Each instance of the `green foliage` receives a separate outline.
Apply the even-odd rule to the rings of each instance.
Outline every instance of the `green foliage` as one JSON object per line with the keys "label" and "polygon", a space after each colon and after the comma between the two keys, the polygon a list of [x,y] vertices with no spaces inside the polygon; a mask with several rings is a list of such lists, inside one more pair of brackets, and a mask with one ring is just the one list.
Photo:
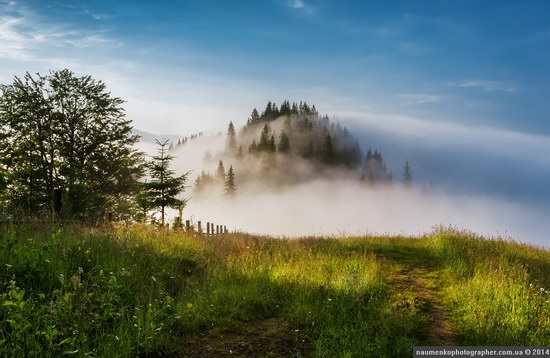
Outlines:
{"label": "green foliage", "polygon": [[[37,356],[54,357],[66,354],[103,357],[124,356],[207,356],[210,344],[220,345],[220,351],[239,350],[233,338],[252,330],[255,334],[244,336],[247,345],[261,350],[258,339],[284,339],[285,347],[300,356],[398,357],[410,355],[413,346],[434,344],[426,333],[432,326],[419,287],[406,286],[405,282],[425,282],[423,289],[433,289],[433,295],[449,312],[459,345],[544,345],[550,336],[549,287],[550,255],[548,251],[500,240],[487,240],[468,233],[444,230],[419,239],[400,237],[375,237],[328,239],[268,239],[239,234],[205,238],[178,232],[157,231],[151,226],[137,225],[107,229],[72,227],[60,229],[31,226],[0,230],[0,356]],[[254,328],[263,322],[274,322],[273,332]],[[268,351],[250,351],[248,356],[268,356]],[[425,272],[423,277],[414,277],[412,272]],[[422,270],[402,271],[416,267]]]}
{"label": "green foliage", "polygon": [[291,148],[290,147],[290,143],[287,135],[285,131],[282,131],[280,135],[279,143],[278,148],[278,152],[281,153],[289,153]]}
{"label": "green foliage", "polygon": [[432,246],[443,262],[443,278],[446,282],[444,289],[446,302],[454,314],[453,319],[465,345],[545,345],[550,338],[550,274],[550,255],[547,251],[503,240],[487,240],[470,233],[461,233],[454,230],[441,230],[431,240]]}
{"label": "green foliage", "polygon": [[234,126],[232,122],[230,122],[228,126],[226,147],[229,152],[234,153],[237,151],[237,143],[235,130]]}
{"label": "green foliage", "polygon": [[230,168],[227,174],[226,181],[225,180],[224,194],[226,198],[231,198],[235,197],[237,192],[237,188],[235,182],[235,177],[234,173],[233,168],[231,165]]}
{"label": "green foliage", "polygon": [[109,211],[114,211],[136,191],[136,179],[142,174],[141,155],[132,148],[139,138],[131,135],[132,126],[124,117],[121,99],[111,96],[103,82],[95,80],[89,76],[77,77],[69,70],[54,71],[45,77],[38,74],[35,78],[28,73],[22,79],[15,77],[13,85],[1,85],[0,110],[0,140],[1,144],[0,169],[7,184],[5,196],[12,211],[19,211],[28,215],[49,215],[53,210],[54,190],[61,187],[64,193],[62,214],[68,217],[94,219],[102,216]]}
{"label": "green foliage", "polygon": [[143,209],[154,208],[160,209],[161,219],[161,225],[165,224],[165,210],[167,207],[178,208],[187,204],[187,199],[179,199],[180,193],[184,191],[189,172],[176,176],[174,171],[169,166],[174,157],[167,154],[167,148],[168,140],[162,143],[157,140],[158,148],[158,155],[152,157],[152,159],[148,164],[148,170],[150,178],[147,182],[143,183],[143,187],[144,193],[139,198],[142,202]]}

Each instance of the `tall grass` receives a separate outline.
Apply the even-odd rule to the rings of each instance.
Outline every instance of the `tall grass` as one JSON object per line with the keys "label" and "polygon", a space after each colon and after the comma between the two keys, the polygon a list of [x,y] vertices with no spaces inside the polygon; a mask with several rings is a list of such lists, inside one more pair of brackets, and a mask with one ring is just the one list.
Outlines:
{"label": "tall grass", "polygon": [[[62,228],[29,226],[5,228],[0,231],[0,357],[35,356],[56,357],[62,355],[113,357],[200,355],[209,343],[226,352],[240,350],[227,336],[250,340],[251,355],[310,356],[322,357],[407,356],[414,345],[427,344],[428,318],[424,309],[416,304],[415,289],[396,284],[395,273],[407,267],[420,266],[430,275],[426,277],[436,296],[448,308],[461,344],[547,344],[550,338],[549,306],[550,255],[548,251],[504,241],[483,239],[471,234],[446,230],[418,239],[391,237],[280,240],[239,234],[205,238],[178,232],[163,232],[151,227],[137,226],[104,228],[66,227]],[[257,332],[266,339],[280,339],[281,351],[272,352],[256,344],[260,339],[246,332]]]}
{"label": "tall grass", "polygon": [[393,310],[381,268],[376,256],[345,241],[327,240],[278,240],[240,235],[227,236],[223,238],[198,238],[179,233],[164,233],[141,225],[127,228],[103,229],[68,227],[62,229],[25,227],[3,230],[0,235],[0,351],[3,356],[58,356],[62,354],[82,356],[123,357],[185,353],[186,341],[190,344],[200,335],[213,335],[230,330],[238,332],[247,323],[274,318],[289,328],[283,332],[299,349],[290,350],[293,355],[351,356],[408,354],[411,347],[419,342],[419,328],[423,320],[412,310]]}
{"label": "tall grass", "polygon": [[502,239],[486,239],[471,233],[447,230],[438,232],[428,242],[444,264],[442,277],[445,282],[444,291],[446,302],[453,312],[454,322],[464,344],[478,345],[547,345],[550,340],[550,251]]}

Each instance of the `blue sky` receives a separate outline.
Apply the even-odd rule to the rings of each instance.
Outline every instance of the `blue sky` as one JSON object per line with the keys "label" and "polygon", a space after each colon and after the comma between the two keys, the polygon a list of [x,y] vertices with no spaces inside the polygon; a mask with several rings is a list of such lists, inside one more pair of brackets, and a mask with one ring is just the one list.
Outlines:
{"label": "blue sky", "polygon": [[213,130],[230,119],[243,123],[252,107],[262,105],[269,99],[306,100],[317,105],[320,110],[337,116],[346,111],[408,115],[424,119],[485,126],[527,133],[550,135],[550,100],[550,4],[546,1],[341,1],[285,0],[245,1],[94,1],[84,2],[4,0],[0,4],[0,82],[9,83],[15,75],[65,67],[106,80],[114,94],[127,100],[128,115],[134,119],[137,127],[147,130],[173,131]]}

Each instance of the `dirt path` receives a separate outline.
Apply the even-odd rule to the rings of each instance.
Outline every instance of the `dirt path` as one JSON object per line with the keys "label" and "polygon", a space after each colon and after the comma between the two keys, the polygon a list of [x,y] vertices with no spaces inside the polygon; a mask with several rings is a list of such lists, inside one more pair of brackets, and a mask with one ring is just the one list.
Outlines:
{"label": "dirt path", "polygon": [[220,332],[216,334],[209,332],[188,343],[186,347],[184,357],[294,357],[300,354],[305,354],[311,349],[307,345],[299,340],[296,334],[284,320],[275,318],[248,322],[239,327],[229,330]]}
{"label": "dirt path", "polygon": [[440,306],[437,291],[430,287],[429,278],[430,271],[424,268],[415,266],[406,262],[407,266],[399,270],[394,274],[390,275],[389,279],[391,284],[396,290],[400,290],[412,292],[415,298],[415,303],[428,318],[427,337],[428,343],[432,345],[458,345],[456,334],[453,329],[448,320],[448,313]]}

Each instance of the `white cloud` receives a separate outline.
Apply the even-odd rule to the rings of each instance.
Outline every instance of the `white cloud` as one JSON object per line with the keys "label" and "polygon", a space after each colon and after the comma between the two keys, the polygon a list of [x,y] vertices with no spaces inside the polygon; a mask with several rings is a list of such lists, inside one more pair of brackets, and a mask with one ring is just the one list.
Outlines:
{"label": "white cloud", "polygon": [[416,104],[435,103],[439,102],[445,97],[441,95],[428,94],[422,93],[401,93],[403,94],[398,94],[398,97],[404,100],[409,104]]}
{"label": "white cloud", "polygon": [[293,8],[298,9],[305,8],[306,6],[305,2],[301,0],[293,0],[289,2],[289,6],[291,6]]}
{"label": "white cloud", "polygon": [[[62,49],[67,50],[89,48],[98,46],[111,47],[117,46],[121,44],[107,37],[105,29],[89,30],[85,31],[64,25],[44,22],[42,18],[30,10],[11,1],[2,7],[6,15],[0,17],[0,59],[22,61],[44,62],[48,58],[48,54],[57,53]],[[70,55],[65,52],[65,56]]]}
{"label": "white cloud", "polygon": [[466,81],[449,83],[449,86],[457,87],[470,88],[474,88],[481,89],[487,91],[495,91],[511,93],[517,92],[518,90],[516,86],[506,83],[497,81],[487,80],[469,80],[471,81]]}
{"label": "white cloud", "polygon": [[363,128],[379,132],[390,137],[396,137],[403,141],[410,141],[434,148],[448,147],[471,148],[479,148],[502,157],[507,157],[522,160],[528,158],[533,162],[545,168],[550,168],[550,157],[539,155],[543,153],[550,153],[550,136],[533,134],[486,126],[475,126],[462,123],[440,120],[427,120],[404,115],[391,115],[374,113],[354,112],[343,112],[339,114],[348,121]]}

